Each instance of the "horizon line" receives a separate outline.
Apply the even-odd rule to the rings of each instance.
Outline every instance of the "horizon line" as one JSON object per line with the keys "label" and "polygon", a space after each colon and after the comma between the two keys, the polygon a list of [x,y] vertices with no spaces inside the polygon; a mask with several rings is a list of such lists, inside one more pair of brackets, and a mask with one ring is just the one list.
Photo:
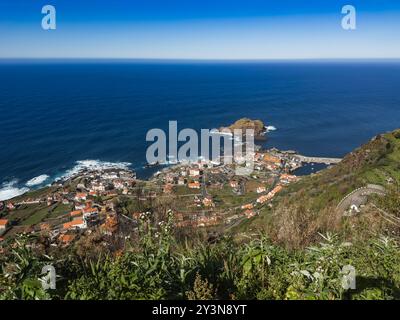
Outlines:
{"label": "horizon line", "polygon": [[298,61],[311,62],[315,61],[338,62],[347,62],[345,61],[354,62],[389,62],[400,61],[400,57],[388,57],[368,58],[364,57],[346,58],[293,58],[252,58],[248,59],[244,58],[239,58],[235,59],[231,58],[144,58],[116,57],[115,58],[109,57],[0,57],[0,62],[13,61],[17,62],[30,61],[79,61],[112,61],[119,62],[117,61],[148,62],[294,62]]}

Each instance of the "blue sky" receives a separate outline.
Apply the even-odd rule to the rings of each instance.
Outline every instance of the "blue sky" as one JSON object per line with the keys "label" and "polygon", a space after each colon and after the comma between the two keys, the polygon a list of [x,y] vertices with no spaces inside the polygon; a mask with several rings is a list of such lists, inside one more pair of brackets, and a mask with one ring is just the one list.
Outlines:
{"label": "blue sky", "polygon": [[[286,59],[361,58],[400,58],[400,0],[307,0],[147,0],[81,1],[63,0],[45,1],[23,0],[0,0],[0,58],[138,58],[187,59]],[[351,3],[357,10],[357,30],[346,31],[341,28],[341,7]],[[57,29],[46,31],[41,28],[41,7],[47,4],[54,5],[57,11]]]}

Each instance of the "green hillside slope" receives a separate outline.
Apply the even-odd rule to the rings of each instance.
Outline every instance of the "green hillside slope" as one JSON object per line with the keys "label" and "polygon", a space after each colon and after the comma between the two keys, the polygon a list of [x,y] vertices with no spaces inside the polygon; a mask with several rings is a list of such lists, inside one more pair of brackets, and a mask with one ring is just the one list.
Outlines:
{"label": "green hillside slope", "polygon": [[388,227],[373,208],[367,204],[362,213],[354,217],[343,217],[343,212],[338,212],[336,208],[340,201],[347,195],[358,188],[373,184],[379,185],[390,191],[384,199],[374,199],[373,205],[379,203],[380,208],[396,213],[396,208],[389,208],[384,204],[393,203],[398,203],[393,199],[399,196],[397,192],[400,181],[400,129],[392,132],[377,136],[364,145],[349,154],[337,165],[310,176],[305,177],[297,183],[290,186],[276,198],[272,204],[272,208],[266,208],[260,215],[252,221],[248,221],[234,231],[241,232],[250,232],[261,229],[268,232],[273,239],[286,245],[293,247],[308,245],[316,240],[319,232],[331,231],[343,234],[347,237],[352,238],[356,236],[366,236],[386,230],[393,232],[393,225]]}

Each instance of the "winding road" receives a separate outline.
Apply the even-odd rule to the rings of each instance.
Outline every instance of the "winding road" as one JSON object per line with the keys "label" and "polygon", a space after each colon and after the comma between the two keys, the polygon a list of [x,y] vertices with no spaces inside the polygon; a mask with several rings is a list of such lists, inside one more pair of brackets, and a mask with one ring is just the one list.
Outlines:
{"label": "winding road", "polygon": [[350,208],[350,206],[354,205],[358,207],[366,203],[369,195],[374,194],[383,195],[385,194],[385,190],[382,186],[370,184],[369,185],[357,189],[353,191],[344,197],[339,203],[337,207],[337,211],[344,213]]}

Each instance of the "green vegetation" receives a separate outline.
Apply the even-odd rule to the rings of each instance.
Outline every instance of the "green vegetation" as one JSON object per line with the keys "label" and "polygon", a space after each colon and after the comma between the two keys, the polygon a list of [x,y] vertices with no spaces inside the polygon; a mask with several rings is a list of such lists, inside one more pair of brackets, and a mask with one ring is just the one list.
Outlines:
{"label": "green vegetation", "polygon": [[[398,234],[398,225],[388,225],[382,222],[382,218],[378,216],[375,208],[367,206],[363,211],[362,215],[355,217],[343,217],[343,213],[336,210],[337,204],[348,194],[357,188],[364,187],[370,184],[377,184],[389,189],[400,183],[400,129],[393,132],[378,136],[346,156],[338,165],[302,179],[297,183],[291,185],[279,194],[273,202],[273,210],[266,207],[259,216],[246,225],[247,230],[261,230],[269,235],[273,241],[290,248],[303,248],[316,242],[318,233],[330,232],[339,234],[348,240],[359,239],[368,239],[371,235],[383,233],[390,234]],[[384,199],[384,203],[396,203],[400,193],[392,192]],[[375,201],[379,208],[385,209],[385,205],[380,202]],[[244,231],[246,228],[240,228],[236,231]]]}
{"label": "green vegetation", "polygon": [[185,195],[189,195],[196,194],[201,195],[201,193],[200,191],[195,189],[191,189],[186,186],[175,186],[174,189],[174,194],[180,196]]}
{"label": "green vegetation", "polygon": [[[7,256],[2,256],[0,278],[0,299],[7,299],[312,299],[400,299],[400,251],[395,240],[388,238],[373,239],[365,243],[344,243],[336,236],[327,235],[320,238],[321,242],[304,250],[290,251],[272,244],[264,235],[240,246],[227,237],[214,244],[203,243],[185,244],[179,243],[169,234],[167,226],[158,238],[152,237],[153,230],[142,236],[140,241],[126,249],[122,255],[108,254],[100,255],[96,258],[82,257],[73,251],[58,258],[33,253],[25,244],[26,239],[19,238]],[[60,279],[57,283],[57,290],[43,290],[38,279],[42,267],[48,264],[53,264]],[[355,290],[342,288],[343,268],[347,265],[354,266],[357,276]]]}
{"label": "green vegetation", "polygon": [[30,191],[20,196],[16,197],[12,200],[17,203],[26,200],[30,198],[36,198],[45,197],[50,193],[55,192],[57,189],[57,187],[50,186],[52,187],[45,187],[35,190]]}
{"label": "green vegetation", "polygon": [[242,206],[240,205],[246,204],[253,201],[257,198],[257,193],[248,193],[241,195],[236,195],[233,190],[230,186],[226,185],[221,189],[209,189],[209,193],[213,196],[214,201],[217,203],[219,208],[226,209],[237,207]]}
{"label": "green vegetation", "polygon": [[71,205],[57,204],[49,207],[45,204],[29,204],[21,207],[17,210],[11,212],[8,216],[9,219],[15,222],[19,222],[20,225],[30,226],[31,225],[35,225],[47,219],[53,219],[69,213],[71,209]]}
{"label": "green vegetation", "polygon": [[31,214],[27,219],[23,220],[21,224],[24,225],[28,225],[28,226],[37,224],[44,220],[49,214],[50,212],[49,208],[45,205],[43,205],[43,207]]}
{"label": "green vegetation", "polygon": [[47,217],[50,219],[58,218],[59,217],[68,214],[73,208],[71,205],[67,204],[58,203],[50,209],[50,215]]}
{"label": "green vegetation", "polygon": [[234,123],[228,127],[232,132],[236,129],[246,130],[247,129],[253,129],[255,134],[255,136],[259,136],[264,130],[264,123],[260,120],[252,120],[248,118],[241,118]]}
{"label": "green vegetation", "polygon": [[[314,175],[306,177],[284,189],[269,205],[263,207],[260,215],[224,231],[224,235],[207,234],[208,229],[174,229],[173,215],[165,214],[170,207],[175,210],[190,205],[172,197],[146,201],[121,195],[114,200],[118,212],[128,215],[137,210],[154,212],[140,220],[138,231],[132,232],[132,226],[128,238],[122,231],[112,236],[104,236],[97,229],[82,235],[68,248],[53,248],[44,233],[39,236],[18,236],[14,239],[7,239],[0,257],[0,299],[311,299],[400,299],[400,130],[377,137],[345,157],[340,164]],[[385,196],[371,196],[359,215],[345,216],[336,209],[341,199],[353,190],[371,183],[386,187]],[[33,205],[34,214],[27,216],[28,208],[22,208],[10,214],[11,218],[32,225],[40,218],[60,215],[68,207],[58,206],[51,209]],[[232,196],[232,188],[225,187],[221,190],[210,189],[216,203],[232,206],[244,204],[257,196],[254,192],[241,196]],[[43,291],[39,279],[43,265],[54,265],[59,278],[56,290]],[[356,273],[356,289],[344,289],[343,284],[344,266],[353,266]]]}

